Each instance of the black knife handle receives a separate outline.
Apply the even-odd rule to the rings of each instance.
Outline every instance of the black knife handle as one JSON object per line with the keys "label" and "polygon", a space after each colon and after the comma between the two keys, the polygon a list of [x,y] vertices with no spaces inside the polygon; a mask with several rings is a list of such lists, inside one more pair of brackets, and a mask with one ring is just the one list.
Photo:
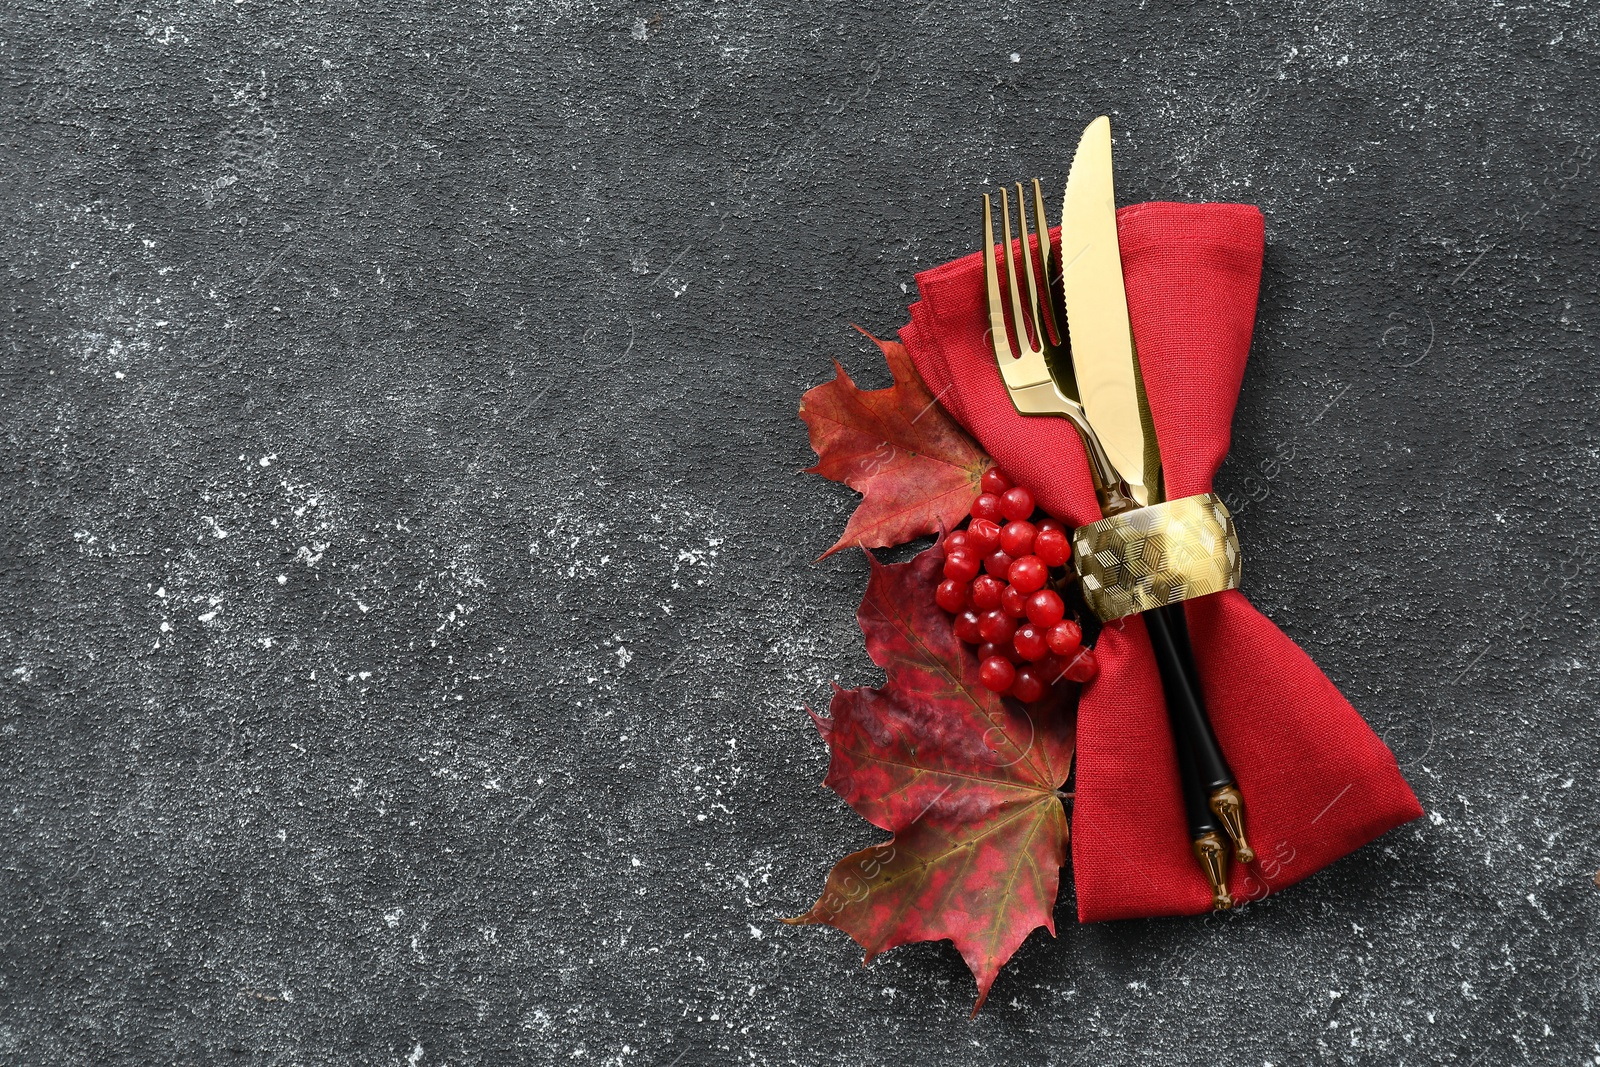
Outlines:
{"label": "black knife handle", "polygon": [[[1164,605],[1142,613],[1160,673],[1178,763],[1194,853],[1214,889],[1214,907],[1220,910],[1232,906],[1226,886],[1226,863],[1222,848],[1222,835],[1216,832],[1218,824],[1231,840],[1238,860],[1250,864],[1257,857],[1245,837],[1243,799],[1218,743],[1205,709],[1182,603]],[[1137,508],[1138,504],[1118,487],[1095,486],[1103,516],[1107,517]]]}
{"label": "black knife handle", "polygon": [[1179,656],[1162,620],[1152,618],[1156,611],[1144,613],[1149,628],[1168,713],[1192,850],[1212,889],[1214,910],[1226,910],[1234,904],[1227,888],[1227,862],[1222,823],[1210,805],[1210,794],[1203,784],[1190,724],[1193,713],[1192,701],[1184,699],[1189,687]]}
{"label": "black knife handle", "polygon": [[1229,910],[1234,904],[1227,886],[1227,848],[1221,825],[1208,803],[1207,793],[1200,785],[1191,746],[1179,740],[1176,724],[1173,724],[1175,750],[1188,824],[1192,852],[1206,877],[1213,894],[1213,910]]}
{"label": "black knife handle", "polygon": [[[1175,750],[1191,841],[1210,833],[1222,831],[1223,827],[1209,807],[1209,795],[1200,783],[1191,746],[1183,743],[1176,743]],[[1174,740],[1178,741],[1177,725],[1173,723]]]}
{"label": "black knife handle", "polygon": [[1203,706],[1192,665],[1192,651],[1185,650],[1187,631],[1182,646],[1174,633],[1174,620],[1167,606],[1148,611],[1143,614],[1168,698],[1169,713],[1173,716],[1174,728],[1191,747],[1198,779],[1208,795],[1214,790],[1236,784],[1233,775],[1222,754]]}
{"label": "black knife handle", "polygon": [[1177,742],[1188,747],[1193,756],[1197,778],[1208,799],[1208,806],[1232,841],[1240,862],[1251,863],[1256,856],[1245,835],[1243,800],[1213,730],[1204,704],[1182,604],[1171,604],[1143,613],[1168,698],[1168,707]]}

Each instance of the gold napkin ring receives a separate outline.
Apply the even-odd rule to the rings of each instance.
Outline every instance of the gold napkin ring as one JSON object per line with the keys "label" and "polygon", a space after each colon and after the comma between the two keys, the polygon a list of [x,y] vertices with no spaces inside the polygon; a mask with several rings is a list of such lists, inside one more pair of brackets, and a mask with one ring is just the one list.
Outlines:
{"label": "gold napkin ring", "polygon": [[1219,497],[1210,492],[1122,512],[1074,530],[1074,565],[1087,604],[1103,622],[1239,586],[1241,571],[1240,550],[1232,515]]}

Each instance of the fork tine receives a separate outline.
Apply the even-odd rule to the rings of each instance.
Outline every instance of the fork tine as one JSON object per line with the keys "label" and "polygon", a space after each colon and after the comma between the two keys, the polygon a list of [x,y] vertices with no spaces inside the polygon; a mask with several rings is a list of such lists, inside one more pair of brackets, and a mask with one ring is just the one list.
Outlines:
{"label": "fork tine", "polygon": [[[1012,246],[1011,215],[1006,188],[1002,186],[1000,190],[1006,276],[1012,310],[1012,317],[1017,350],[1025,355],[1037,351],[1032,345],[1020,290]],[[1019,209],[1023,206],[1019,201]]]}
{"label": "fork tine", "polygon": [[[1054,241],[1050,237],[1048,220],[1039,179],[1035,177],[1032,181],[1035,218],[1040,247],[1043,282],[1043,297],[1035,303],[1040,309],[1040,316],[1049,335],[1049,342],[1056,345],[1064,345],[1064,337],[1058,328],[1053,308],[1054,299],[1052,283],[1052,262],[1058,262]],[[1032,287],[1030,277],[1030,295]]]}
{"label": "fork tine", "polygon": [[984,240],[982,245],[990,327],[988,332],[995,356],[1003,371],[1008,360],[1015,358],[1008,341],[1006,325],[995,260],[995,236],[990,195],[984,194]]}
{"label": "fork tine", "polygon": [[[1034,257],[1031,245],[1027,205],[1023,185],[1020,181],[1016,183],[1020,229],[1020,243],[1033,330],[1037,348],[1041,350],[1052,342],[1043,323],[1048,311],[1048,288],[1045,293],[1045,300],[1041,301],[1034,266]],[[1047,239],[1048,227],[1036,210],[1041,240]]]}

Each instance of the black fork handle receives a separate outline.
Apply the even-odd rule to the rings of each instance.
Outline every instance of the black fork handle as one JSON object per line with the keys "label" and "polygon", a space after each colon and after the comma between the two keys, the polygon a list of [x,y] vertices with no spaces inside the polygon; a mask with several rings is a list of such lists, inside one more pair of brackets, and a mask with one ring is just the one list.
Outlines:
{"label": "black fork handle", "polygon": [[1217,789],[1236,786],[1236,780],[1222,752],[1204,707],[1182,605],[1167,605],[1143,613],[1161,674],[1177,741],[1190,749],[1199,786],[1208,798]]}
{"label": "black fork handle", "polygon": [[1214,907],[1221,909],[1232,906],[1226,888],[1226,860],[1223,855],[1223,834],[1241,863],[1250,864],[1257,858],[1246,837],[1244,800],[1219,745],[1205,709],[1183,607],[1172,603],[1143,613],[1161,678],[1175,745],[1193,849],[1215,892]]}
{"label": "black fork handle", "polygon": [[1207,752],[1203,743],[1196,743],[1196,720],[1204,721],[1204,717],[1195,703],[1190,683],[1170,629],[1170,620],[1163,615],[1163,609],[1154,609],[1141,614],[1146,624],[1159,673],[1178,762],[1181,790],[1183,795],[1191,840],[1222,829],[1209,806],[1209,783],[1217,776],[1216,751]]}

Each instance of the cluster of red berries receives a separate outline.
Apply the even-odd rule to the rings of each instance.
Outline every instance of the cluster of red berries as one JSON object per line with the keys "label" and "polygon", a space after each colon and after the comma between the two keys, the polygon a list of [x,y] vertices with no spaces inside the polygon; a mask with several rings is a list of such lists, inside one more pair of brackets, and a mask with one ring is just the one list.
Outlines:
{"label": "cluster of red berries", "polygon": [[1051,570],[1066,566],[1072,553],[1065,526],[1048,515],[1034,522],[1035,498],[1027,488],[1016,485],[1001,471],[992,467],[982,476],[982,494],[972,503],[968,525],[949,534],[945,541],[944,580],[935,592],[938,605],[955,616],[954,632],[959,639],[978,648],[980,682],[987,688],[1029,704],[1042,698],[1052,683],[1062,678],[1075,682],[1086,682],[1098,672],[1092,649],[1083,646],[1081,626],[1065,616],[1065,605],[1059,592],[1051,586],[1065,583],[1064,574],[1052,581]]}

